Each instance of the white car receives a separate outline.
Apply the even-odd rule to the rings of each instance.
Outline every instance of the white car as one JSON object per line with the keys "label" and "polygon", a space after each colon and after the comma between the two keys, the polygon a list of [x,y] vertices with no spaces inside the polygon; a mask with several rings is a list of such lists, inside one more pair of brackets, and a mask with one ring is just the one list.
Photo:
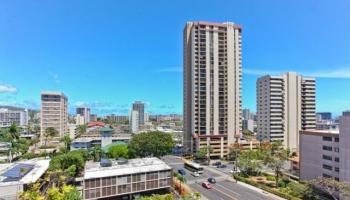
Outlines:
{"label": "white car", "polygon": [[199,173],[197,172],[193,172],[195,173],[190,174],[195,177],[199,177]]}

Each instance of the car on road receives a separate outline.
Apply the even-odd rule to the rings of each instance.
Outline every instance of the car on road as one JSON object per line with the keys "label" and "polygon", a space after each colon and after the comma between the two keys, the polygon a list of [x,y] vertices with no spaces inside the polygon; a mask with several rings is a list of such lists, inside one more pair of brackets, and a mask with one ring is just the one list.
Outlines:
{"label": "car on road", "polygon": [[218,165],[217,168],[224,168],[228,167],[224,164],[220,164],[222,165]]}
{"label": "car on road", "polygon": [[211,184],[207,182],[203,182],[202,184],[202,188],[203,187],[207,189],[211,189],[212,187],[212,185]]}
{"label": "car on road", "polygon": [[217,166],[221,165],[221,162],[219,161],[214,163],[213,162],[213,166]]}
{"label": "car on road", "polygon": [[195,177],[199,177],[199,173],[198,172],[194,172],[190,174]]}
{"label": "car on road", "polygon": [[184,169],[179,169],[178,172],[180,174],[183,176],[187,174],[186,173]]}
{"label": "car on road", "polygon": [[213,178],[211,177],[207,179],[209,183],[214,183],[212,184],[216,183],[216,182],[215,178]]}

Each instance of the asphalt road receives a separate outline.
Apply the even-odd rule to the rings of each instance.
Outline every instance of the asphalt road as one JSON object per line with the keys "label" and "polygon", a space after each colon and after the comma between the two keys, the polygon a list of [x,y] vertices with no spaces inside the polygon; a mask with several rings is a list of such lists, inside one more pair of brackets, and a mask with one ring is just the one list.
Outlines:
{"label": "asphalt road", "polygon": [[[258,191],[252,189],[243,185],[233,182],[229,180],[230,176],[229,170],[233,169],[229,167],[221,169],[218,169],[212,166],[208,167],[209,166],[204,166],[204,173],[197,177],[192,177],[191,172],[185,169],[186,173],[185,177],[187,181],[187,184],[195,190],[201,193],[205,197],[209,200],[267,200],[271,199],[274,200],[274,198],[265,193]],[[180,169],[184,169],[184,165],[182,160],[180,158],[172,156],[167,156],[163,158],[166,163],[172,167],[176,172]],[[212,184],[213,188],[211,189],[206,189],[202,187],[202,183],[206,181],[210,177],[214,177],[218,183]]]}

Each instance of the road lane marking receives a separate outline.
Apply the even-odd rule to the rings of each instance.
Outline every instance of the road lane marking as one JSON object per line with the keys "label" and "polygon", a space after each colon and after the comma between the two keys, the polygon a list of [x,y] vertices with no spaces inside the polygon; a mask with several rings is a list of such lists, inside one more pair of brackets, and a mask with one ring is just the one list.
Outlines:
{"label": "road lane marking", "polygon": [[222,185],[218,184],[215,185],[218,186],[224,189],[233,193],[238,196],[242,196],[238,193],[233,191],[233,190],[226,187]]}
{"label": "road lane marking", "polygon": [[228,194],[225,192],[214,187],[212,187],[212,189],[217,191],[229,197],[234,200],[240,200],[235,197],[229,194]]}

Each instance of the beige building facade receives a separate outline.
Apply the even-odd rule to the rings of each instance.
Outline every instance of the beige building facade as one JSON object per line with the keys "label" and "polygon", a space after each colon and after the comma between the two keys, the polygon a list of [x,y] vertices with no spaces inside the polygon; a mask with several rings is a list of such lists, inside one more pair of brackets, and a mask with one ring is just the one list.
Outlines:
{"label": "beige building facade", "polygon": [[187,153],[193,153],[197,152],[199,148],[210,145],[213,149],[212,156],[219,157],[224,157],[228,152],[228,148],[237,141],[241,133],[241,76],[242,72],[241,45],[241,27],[230,22],[224,23],[200,22],[188,22],[184,29],[184,78],[183,76],[184,84],[184,148]]}
{"label": "beige building facade", "polygon": [[59,135],[57,136],[61,137],[65,134],[68,133],[68,99],[63,93],[59,92],[42,92],[41,95],[41,133],[42,137],[45,133],[45,130],[50,127],[54,128],[58,131]]}
{"label": "beige building facade", "polygon": [[316,92],[315,79],[313,78],[301,76],[293,72],[289,72],[280,76],[264,76],[258,79],[256,89],[257,97],[257,127],[258,139],[261,141],[272,141],[281,140],[286,148],[288,148],[294,151],[298,151],[299,143],[299,130],[306,130],[315,129],[316,119],[315,108],[316,104],[315,100]]}

